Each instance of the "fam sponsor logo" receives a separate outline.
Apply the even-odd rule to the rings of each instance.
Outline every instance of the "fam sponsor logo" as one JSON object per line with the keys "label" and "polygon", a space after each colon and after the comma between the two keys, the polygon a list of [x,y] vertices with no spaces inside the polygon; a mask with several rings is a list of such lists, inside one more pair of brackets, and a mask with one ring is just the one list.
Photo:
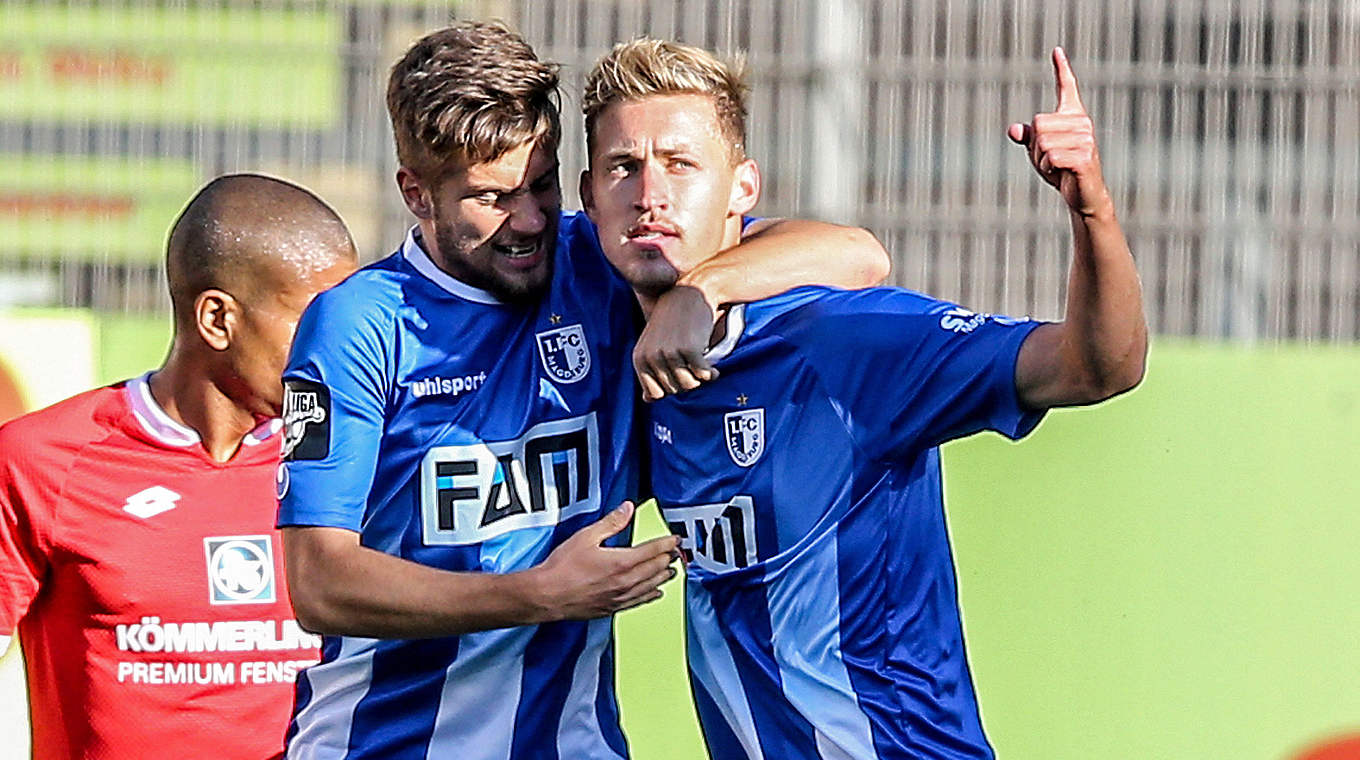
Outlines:
{"label": "fam sponsor logo", "polygon": [[173,509],[177,506],[177,502],[182,498],[180,494],[160,485],[156,485],[138,492],[128,497],[123,506],[123,510],[141,519],[146,519]]}
{"label": "fam sponsor logo", "polygon": [[598,510],[601,502],[599,433],[595,413],[536,425],[514,440],[433,447],[421,462],[422,539],[426,545],[465,545],[481,542],[514,530],[552,526],[569,517]]}
{"label": "fam sponsor logo", "polygon": [[209,537],[204,538],[209,583],[210,601],[213,605],[272,603],[276,601],[275,574],[271,542],[268,535]]}
{"label": "fam sponsor logo", "polygon": [[741,467],[749,467],[756,463],[763,453],[765,445],[764,408],[756,408],[726,413],[724,417],[725,440],[728,453],[734,463]]}
{"label": "fam sponsor logo", "polygon": [[455,397],[478,390],[485,382],[487,378],[486,372],[481,372],[476,374],[459,377],[451,377],[433,376],[412,381],[409,386],[412,394],[418,398],[437,395],[447,395]]}
{"label": "fam sponsor logo", "polygon": [[580,323],[537,333],[536,340],[542,364],[549,377],[556,382],[567,384],[576,382],[586,377],[591,367],[591,356],[584,331]]}
{"label": "fam sponsor logo", "polygon": [[714,573],[730,572],[755,564],[758,558],[754,520],[754,507],[752,497],[745,495],[737,495],[727,502],[681,507],[661,507],[661,513],[672,533],[680,538],[680,547],[694,565]]}
{"label": "fam sponsor logo", "polygon": [[289,379],[284,382],[285,390],[283,412],[284,435],[283,456],[284,460],[312,460],[325,458],[329,452],[329,437],[330,397],[329,390],[325,385],[305,380]]}

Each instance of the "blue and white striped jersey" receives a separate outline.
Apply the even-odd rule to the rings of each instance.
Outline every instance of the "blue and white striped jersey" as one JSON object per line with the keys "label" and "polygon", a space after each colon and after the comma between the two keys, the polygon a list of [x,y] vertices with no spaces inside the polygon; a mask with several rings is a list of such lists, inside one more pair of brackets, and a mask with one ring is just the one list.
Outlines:
{"label": "blue and white striped jersey", "polygon": [[963,645],[953,567],[943,510],[938,444],[987,428],[1018,438],[1036,426],[1041,415],[1021,408],[1013,381],[1019,346],[1038,323],[980,315],[908,291],[884,288],[853,292],[803,288],[728,311],[725,339],[709,354],[722,374],[711,384],[651,406],[654,491],[666,520],[689,554],[687,587],[688,665],[703,732],[712,758],[781,760],[785,758],[985,758],[993,755],[983,733]]}
{"label": "blue and white striped jersey", "polygon": [[[638,465],[627,451],[635,393],[628,357],[634,334],[634,297],[602,257],[593,228],[583,214],[562,214],[551,292],[537,305],[509,305],[446,275],[431,262],[413,232],[398,251],[318,297],[302,318],[285,375],[286,463],[280,471],[280,526],[333,526],[358,531],[363,545],[427,565],[456,571],[511,572],[539,564],[558,543],[638,491]],[[320,663],[299,676],[288,758],[456,758],[482,760],[627,757],[615,699],[611,619],[512,628],[432,640],[385,640],[326,635]]]}

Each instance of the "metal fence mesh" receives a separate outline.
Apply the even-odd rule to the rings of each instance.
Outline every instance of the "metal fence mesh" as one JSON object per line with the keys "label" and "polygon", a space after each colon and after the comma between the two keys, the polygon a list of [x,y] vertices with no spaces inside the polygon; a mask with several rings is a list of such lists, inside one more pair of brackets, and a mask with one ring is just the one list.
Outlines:
{"label": "metal fence mesh", "polygon": [[[74,305],[124,311],[165,309],[157,238],[138,244],[141,255],[117,253],[116,233],[67,234],[108,208],[72,208],[70,194],[99,190],[107,166],[135,191],[146,191],[142,176],[171,162],[197,182],[224,171],[265,169],[308,183],[342,210],[369,259],[396,242],[408,220],[391,183],[395,167],[382,99],[386,69],[414,37],[455,17],[497,17],[521,31],[545,58],[564,63],[563,184],[571,201],[584,150],[576,96],[584,70],[614,42],[647,33],[747,55],[751,91],[750,149],[766,175],[762,214],[808,216],[868,226],[895,255],[894,282],[990,311],[1057,317],[1061,310],[1070,236],[1059,198],[1038,180],[1004,133],[1007,124],[1054,106],[1051,45],[1066,46],[1099,132],[1105,171],[1140,265],[1153,329],[1162,334],[1259,339],[1360,340],[1360,2],[1353,0],[940,1],[907,3],[890,0],[515,0],[457,3],[240,1],[4,2],[0,9],[0,92],[39,65],[107,85],[116,113],[102,116],[81,99],[44,109],[46,92],[24,91],[0,109],[0,230],[22,244],[0,244],[0,302]],[[145,70],[136,39],[140,29],[165,48],[163,60],[191,69],[223,56],[279,56],[272,71],[244,75],[239,91],[266,90],[259,110],[232,109],[232,90],[197,117],[172,114],[182,93],[169,86],[147,105],[118,90]],[[334,78],[318,93],[270,87],[317,57],[333,61]],[[33,200],[35,165],[92,161],[94,174],[62,170],[70,185]],[[204,25],[203,11],[234,12],[217,31],[180,33],[175,24]],[[228,31],[262,52],[205,44]],[[122,33],[70,33],[94,17]],[[315,119],[293,118],[319,102]],[[194,187],[173,188],[180,203]]]}

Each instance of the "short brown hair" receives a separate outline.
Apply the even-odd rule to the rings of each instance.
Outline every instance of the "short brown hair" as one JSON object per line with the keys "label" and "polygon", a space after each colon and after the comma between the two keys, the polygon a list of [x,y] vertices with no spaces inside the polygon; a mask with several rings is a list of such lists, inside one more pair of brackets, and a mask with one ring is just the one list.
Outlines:
{"label": "short brown hair", "polygon": [[658,95],[697,94],[710,97],[713,101],[722,133],[727,142],[734,163],[745,159],[746,121],[744,62],[740,56],[728,62],[703,49],[670,41],[644,38],[618,44],[597,62],[587,77],[582,105],[585,116],[588,144],[593,146],[594,126],[599,115],[608,104]]}
{"label": "short brown hair", "polygon": [[399,162],[425,180],[434,180],[450,168],[488,162],[527,142],[546,138],[555,145],[561,133],[558,106],[558,66],[540,61],[528,43],[500,23],[464,22],[430,33],[415,43],[391,70],[386,96]]}

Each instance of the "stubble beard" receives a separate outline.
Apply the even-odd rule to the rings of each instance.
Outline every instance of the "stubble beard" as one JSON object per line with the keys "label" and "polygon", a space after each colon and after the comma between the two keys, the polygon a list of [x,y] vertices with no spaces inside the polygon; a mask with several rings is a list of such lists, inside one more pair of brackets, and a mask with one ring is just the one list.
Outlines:
{"label": "stubble beard", "polygon": [[[535,278],[519,280],[507,278],[490,266],[484,269],[468,264],[470,254],[478,245],[469,246],[457,235],[452,224],[436,215],[434,219],[435,237],[437,248],[447,267],[454,270],[451,275],[469,285],[490,293],[503,303],[525,306],[537,304],[546,296],[552,282],[555,264],[556,234],[556,220],[541,234],[540,239],[545,260],[535,271]],[[492,251],[489,256],[494,257],[500,255]]]}

